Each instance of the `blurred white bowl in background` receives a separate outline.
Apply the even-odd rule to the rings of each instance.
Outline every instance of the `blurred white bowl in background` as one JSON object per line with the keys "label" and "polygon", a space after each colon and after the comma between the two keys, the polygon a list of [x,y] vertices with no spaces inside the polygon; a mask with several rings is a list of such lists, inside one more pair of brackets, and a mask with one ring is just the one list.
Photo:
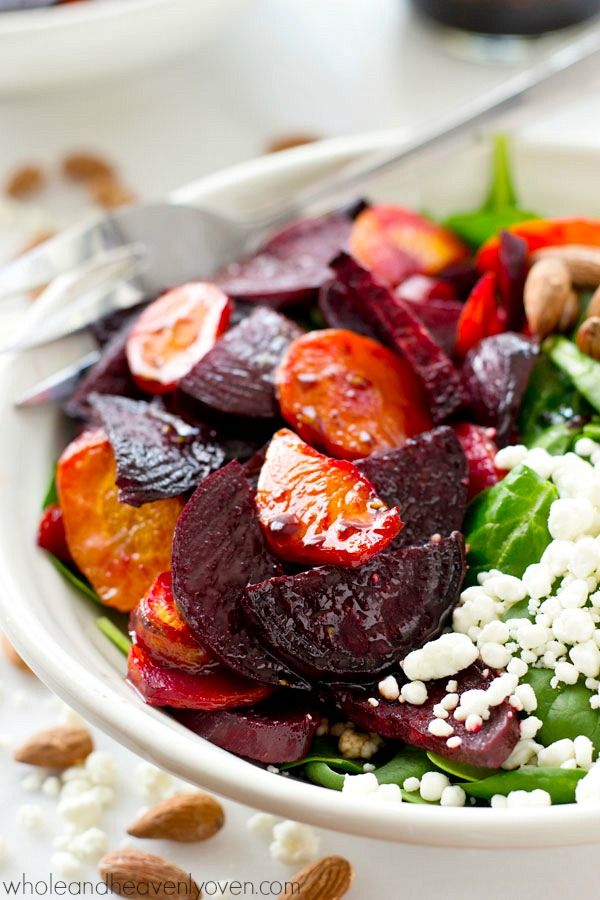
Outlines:
{"label": "blurred white bowl in background", "polygon": [[0,13],[0,94],[39,90],[65,85],[76,86],[85,82],[104,79],[147,67],[190,52],[215,35],[230,19],[245,0],[92,0],[85,2],[33,10]]}

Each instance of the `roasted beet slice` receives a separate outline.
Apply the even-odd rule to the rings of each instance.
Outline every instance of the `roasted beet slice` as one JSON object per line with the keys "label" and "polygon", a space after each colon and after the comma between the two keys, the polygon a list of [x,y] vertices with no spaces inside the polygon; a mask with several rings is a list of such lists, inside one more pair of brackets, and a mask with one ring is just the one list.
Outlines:
{"label": "roasted beet slice", "polygon": [[390,290],[377,282],[374,277],[346,254],[340,254],[331,264],[340,282],[352,291],[357,305],[364,309],[367,321],[377,320],[381,340],[406,359],[420,381],[429,402],[431,416],[435,424],[443,421],[455,412],[462,404],[460,376],[454,365],[411,309],[409,305]]}
{"label": "roasted beet slice", "polygon": [[172,556],[173,591],[178,608],[195,636],[203,646],[235,672],[265,684],[301,687],[306,684],[263,649],[247,627],[241,609],[240,600],[246,585],[280,574],[281,569],[266,548],[254,506],[252,491],[240,464],[233,460],[227,466],[212,474],[199,485],[180,517],[174,536]]}
{"label": "roasted beet slice", "polygon": [[385,549],[399,533],[402,523],[397,509],[387,507],[376,494],[370,482],[349,461],[332,459],[321,454],[288,429],[280,429],[271,440],[259,477],[255,501],[259,519],[266,542],[280,558],[301,564],[318,565],[329,563],[345,566],[358,566]]}
{"label": "roasted beet slice", "polygon": [[274,385],[274,371],[289,343],[302,334],[302,330],[293,322],[267,307],[260,307],[227,332],[181,381],[178,387],[191,398],[220,413],[254,419],[269,419],[279,415]]}
{"label": "roasted beet slice", "polygon": [[356,467],[372,483],[380,497],[390,506],[398,506],[404,527],[391,546],[393,550],[406,546],[425,543],[435,534],[445,536],[461,529],[466,507],[469,477],[466,456],[458,439],[450,427],[442,426],[406,441],[402,448],[378,453],[356,462]]}
{"label": "roasted beet slice", "polygon": [[217,664],[209,663],[205,669],[192,673],[153,661],[147,651],[139,645],[133,645],[130,650],[128,660],[128,679],[149,706],[165,706],[183,709],[217,710],[247,706],[252,706],[264,699],[272,693],[272,688],[241,677]]}
{"label": "roasted beet slice", "polygon": [[506,474],[495,467],[495,459],[498,449],[494,440],[495,436],[495,429],[468,423],[459,423],[453,428],[462,446],[467,459],[469,476],[468,501],[483,490],[495,484]]}
{"label": "roasted beet slice", "polygon": [[501,235],[498,256],[498,279],[500,291],[506,313],[507,329],[516,331],[521,329],[525,321],[525,314],[523,298],[525,278],[527,274],[529,250],[526,242],[523,238],[504,230]]}
{"label": "roasted beet slice", "polygon": [[286,228],[272,238],[253,256],[225,267],[215,278],[215,282],[230,296],[242,300],[260,302],[275,308],[281,308],[310,300],[332,273],[327,264],[337,253],[346,248],[352,226],[352,218],[344,212],[334,212],[320,217],[302,220]]}
{"label": "roasted beet slice", "polygon": [[176,713],[176,718],[192,731],[214,744],[237,755],[265,764],[273,764],[295,762],[307,755],[320,722],[320,716],[315,713],[272,706],[263,709],[201,713],[188,711]]}
{"label": "roasted beet slice", "polygon": [[38,525],[37,540],[37,545],[64,562],[72,564],[73,562],[67,543],[62,509],[58,503],[54,503],[44,508]]}
{"label": "roasted beet slice", "polygon": [[130,328],[148,304],[149,301],[145,300],[132,307],[115,311],[97,320],[90,325],[90,329],[94,336],[100,347],[104,347],[114,336],[122,331],[126,328]]}
{"label": "roasted beet slice", "polygon": [[117,465],[117,481],[120,501],[135,506],[152,501],[181,495],[191,490],[212,472],[220,468],[225,461],[225,451],[211,438],[213,433],[210,429],[191,426],[181,419],[168,413],[158,404],[132,400],[124,397],[104,395],[91,395],[90,402],[106,433],[115,454]]}
{"label": "roasted beet slice", "polygon": [[86,374],[64,406],[65,411],[70,417],[88,420],[92,418],[92,411],[90,407],[90,395],[95,394],[107,394],[118,395],[131,398],[137,398],[142,396],[131,375],[126,354],[127,337],[131,326],[128,324],[123,331],[117,333],[104,347],[100,358],[90,371]]}
{"label": "roasted beet slice", "polygon": [[400,284],[396,290],[396,295],[410,307],[448,357],[453,355],[455,346],[458,322],[464,305],[458,301],[455,290],[449,282],[420,275],[415,275]]}
{"label": "roasted beet slice", "polygon": [[279,577],[248,587],[242,603],[247,617],[266,645],[293,667],[315,680],[362,680],[373,677],[398,662],[410,650],[420,646],[440,632],[458,598],[465,571],[464,542],[461,534],[456,534],[425,545],[382,554],[360,568],[351,570],[333,566],[325,566],[295,575]]}
{"label": "roasted beet slice", "polygon": [[376,318],[370,315],[357,301],[353,292],[349,287],[338,280],[332,279],[323,285],[319,293],[319,307],[326,325],[330,328],[349,330],[379,341],[379,331]]}
{"label": "roasted beet slice", "polygon": [[[519,739],[520,733],[518,717],[507,701],[492,709],[491,715],[478,732],[468,732],[463,724],[450,717],[447,721],[453,726],[455,735],[462,740],[458,747],[448,748],[445,738],[437,737],[429,732],[428,727],[434,717],[433,708],[446,694],[447,678],[427,683],[428,700],[422,705],[386,701],[379,697],[376,686],[369,691],[362,689],[341,689],[336,691],[336,700],[344,714],[360,727],[392,740],[399,740],[416,747],[431,751],[459,763],[488,768],[497,768],[507,759]],[[477,664],[456,676],[459,693],[474,689],[485,689],[496,673],[485,674]],[[367,700],[375,695],[379,700],[378,706],[371,705]]]}
{"label": "roasted beet slice", "polygon": [[511,439],[522,400],[538,351],[538,346],[534,341],[519,334],[508,332],[485,338],[468,353],[461,371],[465,401],[476,423],[495,428],[497,446],[505,446]]}

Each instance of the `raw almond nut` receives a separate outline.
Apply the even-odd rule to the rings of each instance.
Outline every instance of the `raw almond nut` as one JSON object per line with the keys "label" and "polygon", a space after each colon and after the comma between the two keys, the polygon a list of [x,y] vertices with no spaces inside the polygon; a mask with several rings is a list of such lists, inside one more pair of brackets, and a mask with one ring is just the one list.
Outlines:
{"label": "raw almond nut", "polygon": [[108,177],[115,178],[113,166],[104,159],[96,154],[83,152],[76,152],[65,157],[62,164],[63,173],[69,179],[80,182],[86,182],[101,177]]}
{"label": "raw almond nut", "polygon": [[353,868],[349,862],[340,856],[327,856],[305,867],[288,881],[283,892],[279,894],[279,898],[293,897],[297,900],[338,900],[348,891],[352,883],[354,876]]}
{"label": "raw almond nut", "polygon": [[158,856],[134,849],[121,849],[106,854],[99,862],[99,871],[108,888],[118,895],[132,897],[151,897],[155,900],[171,900],[175,896],[180,900],[199,900],[201,893],[191,875],[176,865]]}
{"label": "raw almond nut", "polygon": [[25,165],[15,170],[9,178],[5,186],[5,193],[14,199],[23,199],[33,194],[41,189],[45,182],[43,170],[39,166],[33,165]]}
{"label": "raw almond nut", "polygon": [[90,733],[85,727],[67,726],[60,726],[39,732],[30,737],[14,754],[15,760],[26,764],[59,769],[71,767],[85,759],[93,750],[93,741]]}
{"label": "raw almond nut", "polygon": [[528,324],[533,334],[541,338],[545,337],[557,329],[565,306],[572,292],[570,272],[563,261],[553,258],[539,259],[533,264],[526,278],[524,289],[524,303]]}
{"label": "raw almond nut", "polygon": [[0,638],[4,655],[11,664],[25,672],[32,674],[31,670],[27,664],[16,651],[13,646],[3,633]]}
{"label": "raw almond nut", "polygon": [[185,842],[203,841],[217,833],[223,826],[225,818],[222,806],[214,797],[201,792],[177,795],[160,802],[139,817],[127,830],[130,835],[141,838],[154,838]]}
{"label": "raw almond nut", "polygon": [[558,331],[563,332],[570,331],[576,324],[580,318],[581,310],[581,302],[579,296],[576,291],[571,290],[563,308],[561,316],[558,325]]}
{"label": "raw almond nut", "polygon": [[286,135],[281,135],[270,140],[267,145],[266,150],[269,153],[274,153],[311,143],[318,141],[319,139],[316,135],[305,133],[292,134]]}
{"label": "raw almond nut", "polygon": [[104,208],[109,209],[131,204],[136,200],[135,195],[127,188],[114,176],[103,176],[89,181],[89,189],[93,202]]}
{"label": "raw almond nut", "polygon": [[600,247],[595,247],[572,244],[574,245],[551,246],[542,248],[531,255],[534,261],[550,258],[561,260],[568,268],[573,285],[579,287],[596,288],[600,283]]}
{"label": "raw almond nut", "polygon": [[600,316],[600,286],[594,293],[591,298],[586,311],[586,318],[594,316]]}
{"label": "raw almond nut", "polygon": [[600,316],[593,316],[586,319],[577,331],[576,340],[577,345],[580,350],[587,355],[597,360],[600,360]]}

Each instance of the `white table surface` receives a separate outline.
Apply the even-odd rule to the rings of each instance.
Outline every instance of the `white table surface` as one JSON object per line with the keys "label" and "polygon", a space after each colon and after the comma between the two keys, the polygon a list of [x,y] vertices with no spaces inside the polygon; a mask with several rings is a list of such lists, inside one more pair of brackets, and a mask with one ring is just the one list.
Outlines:
{"label": "white table surface", "polygon": [[[0,179],[22,162],[35,159],[55,169],[62,153],[83,147],[102,152],[119,164],[127,182],[142,196],[159,195],[200,175],[260,153],[269,139],[288,132],[306,131],[325,136],[391,127],[410,129],[506,76],[505,66],[460,61],[439,49],[438,38],[413,19],[399,0],[253,0],[218,42],[197,56],[123,83],[79,87],[67,92],[0,100]],[[381,900],[450,898],[504,900],[508,892],[520,900],[551,900],[582,895],[597,878],[596,854],[588,848],[510,852],[438,850],[388,844],[321,832],[321,851],[342,853],[356,865],[357,879],[349,898]],[[48,877],[52,835],[57,831],[55,799],[25,793],[20,783],[23,767],[11,761],[11,747],[21,738],[58,720],[57,703],[40,683],[0,660],[0,736],[7,738],[0,770],[0,834],[9,844],[8,858],[0,870],[0,895],[4,895],[1,879],[26,874],[30,881]],[[269,858],[267,842],[247,831],[246,822],[252,811],[224,799],[228,823],[221,834],[207,844],[189,847],[149,842],[135,843],[173,858],[201,879],[253,879],[289,877],[294,871]],[[597,66],[589,66],[578,91],[524,125],[537,139],[600,146],[600,79]],[[107,812],[103,825],[113,848],[125,838],[125,828],[144,801],[130,785],[136,758],[97,732],[97,745],[110,751],[118,761],[122,777],[117,804]],[[51,220],[69,221],[81,203],[78,194],[56,184],[40,199]],[[39,836],[31,836],[15,821],[19,805],[33,802],[44,806],[48,826]],[[10,237],[0,218],[0,241]],[[553,41],[545,41],[535,52],[543,52]],[[95,874],[91,867],[83,872],[89,878]]]}

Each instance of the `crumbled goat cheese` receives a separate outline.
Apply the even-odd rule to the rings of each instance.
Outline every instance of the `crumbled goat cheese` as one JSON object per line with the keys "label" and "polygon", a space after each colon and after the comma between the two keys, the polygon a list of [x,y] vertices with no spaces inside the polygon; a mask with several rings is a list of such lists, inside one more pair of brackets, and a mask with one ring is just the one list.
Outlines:
{"label": "crumbled goat cheese", "polygon": [[479,657],[479,651],[467,635],[456,633],[443,634],[438,640],[427,642],[423,647],[408,654],[402,664],[403,671],[411,681],[427,681],[454,675],[471,665]]}
{"label": "crumbled goat cheese", "polygon": [[340,752],[345,758],[352,759],[371,759],[381,748],[383,741],[379,736],[373,733],[367,734],[355,731],[352,727],[344,731],[340,737],[338,743],[338,748]]}
{"label": "crumbled goat cheese", "polygon": [[93,783],[101,785],[112,786],[117,782],[117,767],[114,758],[108,753],[104,751],[93,751],[86,759],[84,767],[86,773]]}
{"label": "crumbled goat cheese", "polygon": [[67,851],[58,851],[51,856],[50,863],[52,870],[59,875],[68,878],[73,878],[79,874],[81,870],[81,865],[79,860],[71,853]]}
{"label": "crumbled goat cheese", "polygon": [[40,806],[32,804],[23,804],[17,810],[17,822],[27,830],[33,832],[39,832],[43,830],[46,824],[44,814]]}
{"label": "crumbled goat cheese", "polygon": [[428,696],[427,688],[423,681],[418,680],[414,681],[411,681],[402,686],[400,694],[403,699],[408,703],[412,705],[421,705],[427,702]]}
{"label": "crumbled goat cheese", "polygon": [[382,697],[390,701],[394,701],[398,699],[400,695],[400,689],[397,680],[394,676],[390,675],[378,683],[378,688],[379,692]]}
{"label": "crumbled goat cheese", "polygon": [[431,771],[423,774],[420,780],[420,795],[425,801],[436,802],[440,800],[444,791],[450,784],[448,777],[442,773]]}
{"label": "crumbled goat cheese", "polygon": [[600,763],[596,762],[589,770],[585,776],[578,781],[576,788],[575,795],[577,804],[595,804],[600,803]]}
{"label": "crumbled goat cheese", "polygon": [[269,851],[272,858],[289,866],[299,866],[309,862],[317,856],[319,848],[319,838],[315,831],[309,826],[289,820],[285,820],[276,824],[273,829],[273,840],[269,847]]}
{"label": "crumbled goat cheese", "polygon": [[248,819],[247,828],[254,833],[266,836],[271,837],[274,827],[278,821],[277,817],[267,813],[257,812]]}
{"label": "crumbled goat cheese", "polygon": [[419,791],[420,787],[420,781],[417,777],[411,776],[403,781],[403,790],[409,793],[415,792]]}
{"label": "crumbled goat cheese", "polygon": [[154,802],[156,802],[164,798],[172,788],[173,781],[172,776],[146,761],[137,766],[134,775],[134,781],[138,791],[144,799]]}
{"label": "crumbled goat cheese", "polygon": [[447,807],[461,807],[465,805],[466,801],[466,795],[463,789],[457,785],[451,785],[443,789],[440,800],[440,805]]}

